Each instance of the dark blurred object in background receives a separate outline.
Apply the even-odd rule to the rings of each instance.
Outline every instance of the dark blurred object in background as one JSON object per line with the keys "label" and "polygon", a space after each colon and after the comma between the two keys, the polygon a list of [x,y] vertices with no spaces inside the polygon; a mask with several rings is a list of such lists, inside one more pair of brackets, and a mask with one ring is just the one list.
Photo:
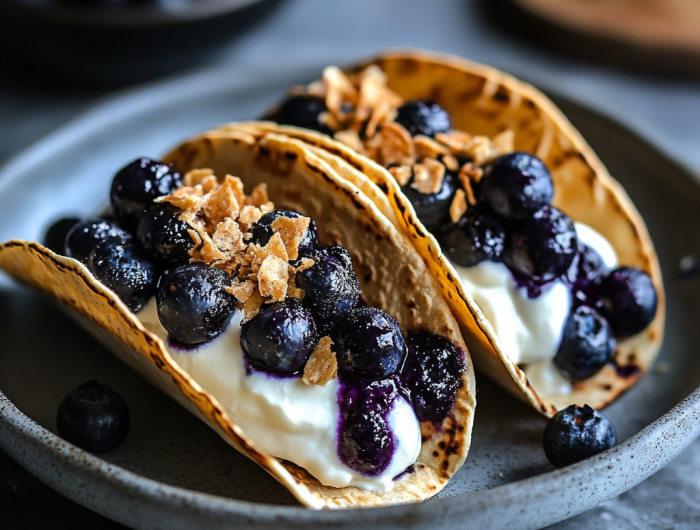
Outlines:
{"label": "dark blurred object in background", "polygon": [[493,24],[508,33],[545,47],[549,51],[560,52],[579,58],[647,74],[700,79],[700,0],[481,0],[481,6]]}
{"label": "dark blurred object in background", "polygon": [[221,45],[248,30],[284,0],[0,0],[0,58],[21,74],[46,75],[81,82],[122,85],[153,78],[193,66],[212,57]]}

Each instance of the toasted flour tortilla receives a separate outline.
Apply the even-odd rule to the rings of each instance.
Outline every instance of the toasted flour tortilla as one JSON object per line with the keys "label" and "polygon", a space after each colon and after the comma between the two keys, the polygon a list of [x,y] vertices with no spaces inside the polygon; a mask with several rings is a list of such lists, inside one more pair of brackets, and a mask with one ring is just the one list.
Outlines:
{"label": "toasted flour tortilla", "polygon": [[[309,145],[325,150],[370,179],[375,185],[375,193],[365,192],[380,208],[391,207],[395,213],[396,227],[410,237],[435,277],[439,278],[443,292],[460,324],[476,366],[518,397],[524,398],[547,417],[574,402],[602,408],[634,384],[651,366],[661,347],[665,316],[665,299],[660,268],[654,248],[642,218],[621,186],[612,178],[594,152],[558,108],[537,89],[495,69],[456,57],[418,51],[385,55],[352,68],[349,72],[358,72],[373,64],[379,66],[387,78],[387,86],[405,100],[426,99],[434,100],[450,114],[455,129],[492,138],[505,130],[513,130],[515,150],[531,152],[544,161],[551,172],[555,188],[553,204],[576,221],[587,224],[606,237],[615,249],[621,265],[638,267],[650,274],[658,294],[658,308],[654,321],[641,333],[618,343],[613,364],[609,364],[595,376],[575,384],[571,394],[547,395],[536,391],[529,383],[524,373],[503,349],[497,335],[469,293],[464,291],[458,274],[440,249],[436,239],[423,228],[409,200],[404,197],[399,185],[383,167],[323,134],[293,127],[283,127],[269,122],[226,125],[221,130],[275,131],[304,140]],[[339,171],[346,179],[348,172]]]}
{"label": "toasted flour tortilla", "polygon": [[458,325],[440,291],[438,282],[410,242],[356,186],[338,177],[328,164],[311,152],[302,142],[278,135],[227,134],[223,137],[206,133],[176,148],[166,159],[182,172],[201,167],[212,168],[217,175],[233,174],[241,178],[247,188],[266,182],[270,199],[280,208],[290,208],[311,216],[317,224],[320,241],[325,244],[340,244],[350,252],[361,286],[363,296],[369,305],[383,309],[396,318],[404,330],[427,329],[447,337],[464,350],[468,367],[463,375],[452,412],[441,425],[421,424],[423,443],[414,471],[397,480],[392,491],[380,494],[352,487],[338,488],[323,486],[303,469],[265,453],[240,430],[215,399],[174,362],[162,341],[144,327],[115,294],[98,282],[84,265],[75,260],[57,255],[37,243],[14,240],[0,245],[0,267],[18,280],[44,291],[70,308],[70,313],[118,356],[214,429],[232,446],[256,462],[286,487],[304,505],[315,508],[333,508],[395,504],[425,500],[440,491],[465,461],[470,445],[476,394],[473,367]]}

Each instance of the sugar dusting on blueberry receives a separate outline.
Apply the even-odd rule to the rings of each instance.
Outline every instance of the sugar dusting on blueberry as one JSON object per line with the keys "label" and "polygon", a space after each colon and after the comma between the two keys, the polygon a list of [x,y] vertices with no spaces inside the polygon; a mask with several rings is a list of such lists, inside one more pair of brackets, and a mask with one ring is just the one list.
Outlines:
{"label": "sugar dusting on blueberry", "polygon": [[159,263],[164,266],[178,265],[190,259],[189,251],[194,247],[194,243],[188,231],[190,228],[188,223],[179,219],[182,210],[168,203],[155,203],[147,208],[139,222],[137,230],[137,237],[143,248]]}
{"label": "sugar dusting on blueberry", "polygon": [[58,409],[56,423],[59,435],[69,442],[92,453],[104,453],[112,450],[119,446],[127,436],[130,425],[130,417],[128,407],[122,397],[109,387],[101,384],[96,381],[89,381],[75,389],[63,400]]}
{"label": "sugar dusting on blueberry", "polygon": [[601,280],[599,294],[603,307],[602,312],[608,319],[617,337],[622,338],[634,335],[642,331],[653,321],[658,305],[658,299],[656,291],[650,276],[640,269],[629,267],[620,267]]}
{"label": "sugar dusting on blueberry", "polygon": [[[251,242],[256,243],[263,247],[267,244],[274,233],[271,224],[280,217],[285,217],[291,219],[298,219],[306,217],[297,212],[286,210],[275,210],[265,214],[253,225]],[[319,247],[316,223],[310,218],[309,225],[298,246],[298,251],[309,251]]]}
{"label": "sugar dusting on blueberry", "polygon": [[501,223],[495,218],[481,211],[471,208],[457,222],[448,226],[438,237],[443,251],[451,261],[461,266],[470,267],[485,261],[498,262],[502,260],[506,242],[506,233]]}
{"label": "sugar dusting on blueberry", "polygon": [[115,239],[123,241],[131,238],[131,234],[121,228],[115,222],[102,219],[89,219],[75,224],[67,233],[65,241],[65,255],[82,262],[87,263],[91,250],[99,243],[108,239]]}
{"label": "sugar dusting on blueberry", "polygon": [[614,427],[606,416],[587,405],[580,407],[576,405],[571,405],[560,411],[550,419],[544,431],[543,446],[546,457],[551,462],[553,466],[559,468],[573,464],[596,455],[617,445],[617,435]]}

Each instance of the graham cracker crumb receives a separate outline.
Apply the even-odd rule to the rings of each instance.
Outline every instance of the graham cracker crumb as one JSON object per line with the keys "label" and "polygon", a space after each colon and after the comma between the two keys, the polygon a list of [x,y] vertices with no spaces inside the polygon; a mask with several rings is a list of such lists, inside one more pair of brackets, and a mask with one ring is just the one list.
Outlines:
{"label": "graham cracker crumb", "polygon": [[270,297],[272,302],[276,302],[284,300],[287,292],[288,277],[288,267],[287,262],[274,255],[269,255],[264,260],[261,265],[258,272],[258,282],[260,294],[264,297]]}
{"label": "graham cracker crumb", "polygon": [[381,135],[381,145],[380,150],[383,164],[386,166],[394,164],[400,165],[413,163],[415,159],[415,155],[412,138],[407,130],[400,124],[393,122],[383,126],[379,134]]}
{"label": "graham cracker crumb", "polygon": [[258,185],[253,189],[251,193],[246,199],[245,204],[260,207],[268,202],[269,200],[267,192],[267,184],[262,183]]}
{"label": "graham cracker crumb", "polygon": [[437,160],[430,158],[426,158],[422,162],[413,165],[414,180],[411,186],[423,194],[437,193],[441,188],[445,173],[445,166]]}
{"label": "graham cracker crumb", "polygon": [[261,212],[260,208],[250,205],[245,205],[242,209],[239,214],[238,222],[247,225],[251,225],[258,221],[262,217],[263,213]]}
{"label": "graham cracker crumb", "polygon": [[413,171],[412,166],[408,165],[404,165],[400,166],[396,166],[389,168],[389,171],[398,183],[401,186],[405,186],[410,180],[413,175]]}
{"label": "graham cracker crumb", "polygon": [[349,130],[339,131],[334,134],[334,138],[360,154],[364,154],[364,147],[361,139],[358,132],[352,129],[347,129]]}
{"label": "graham cracker crumb", "polygon": [[243,250],[246,246],[243,240],[243,235],[238,224],[231,218],[227,218],[218,224],[212,238],[213,243],[218,249],[227,254]]}
{"label": "graham cracker crumb", "polygon": [[204,213],[209,225],[214,227],[226,218],[229,217],[235,220],[238,216],[239,210],[239,205],[235,197],[230,181],[225,181],[218,189],[212,191],[204,202]]}
{"label": "graham cracker crumb", "polygon": [[306,364],[302,380],[305,384],[310,385],[314,384],[324,386],[330,381],[337,377],[337,360],[335,354],[331,348],[332,342],[330,337],[323,337],[319,342]]}
{"label": "graham cracker crumb", "polygon": [[226,287],[225,289],[228,293],[232,295],[243,304],[249,299],[256,287],[255,281],[248,280]]}
{"label": "graham cracker crumb", "polygon": [[275,233],[270,239],[266,245],[265,250],[269,255],[273,255],[287,262],[289,258],[281,236],[279,233]]}
{"label": "graham cracker crumb", "polygon": [[451,155],[445,155],[442,159],[443,164],[447,167],[448,170],[452,171],[456,171],[459,167],[459,163],[456,157],[455,157]]}
{"label": "graham cracker crumb", "polygon": [[187,187],[193,187],[197,185],[201,185],[205,178],[210,176],[214,174],[212,169],[207,168],[203,168],[199,169],[194,169],[186,173],[183,179],[183,185]]}
{"label": "graham cracker crumb", "polygon": [[271,223],[271,227],[275,233],[279,233],[284,243],[289,259],[293,260],[298,258],[298,247],[310,223],[310,219],[306,217],[292,219],[284,217],[280,217]]}
{"label": "graham cracker crumb", "polygon": [[450,216],[453,223],[457,223],[461,218],[467,210],[467,203],[465,199],[465,193],[463,189],[458,189],[452,202],[449,209]]}
{"label": "graham cracker crumb", "polygon": [[448,148],[429,137],[422,135],[418,135],[413,138],[415,153],[417,159],[428,158],[432,158],[436,159],[441,155],[448,155],[450,152]]}
{"label": "graham cracker crumb", "polygon": [[261,295],[259,288],[256,286],[255,288],[246,301],[245,301],[243,310],[244,312],[244,319],[249,320],[256,316],[259,312],[261,306],[264,300]]}

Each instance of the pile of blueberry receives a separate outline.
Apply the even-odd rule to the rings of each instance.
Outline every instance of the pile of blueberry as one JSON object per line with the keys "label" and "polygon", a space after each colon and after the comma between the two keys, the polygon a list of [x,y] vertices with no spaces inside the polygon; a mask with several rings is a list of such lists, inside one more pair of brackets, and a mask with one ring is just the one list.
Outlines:
{"label": "pile of blueberry", "polygon": [[[408,183],[401,189],[413,205],[420,220],[439,240],[443,251],[453,263],[467,268],[485,261],[502,262],[510,269],[516,282],[527,288],[530,297],[538,297],[544,285],[557,279],[563,279],[571,288],[573,304],[554,364],[573,381],[586,379],[595,374],[612,359],[616,339],[622,339],[640,332],[650,324],[656,312],[657,295],[649,275],[637,268],[623,267],[609,272],[597,251],[578,241],[574,224],[569,217],[551,204],[554,192],[551,175],[542,161],[529,153],[516,152],[499,157],[484,167],[482,180],[471,183],[477,204],[470,207],[457,222],[452,222],[448,210],[461,183],[454,173],[446,169],[440,191],[423,194]],[[433,137],[438,133],[450,132],[452,126],[449,114],[433,101],[408,101],[398,109],[396,121],[412,134]],[[319,114],[328,110],[322,99],[305,95],[289,98],[273,118],[279,123],[306,127],[327,133],[327,128],[319,120]]]}

